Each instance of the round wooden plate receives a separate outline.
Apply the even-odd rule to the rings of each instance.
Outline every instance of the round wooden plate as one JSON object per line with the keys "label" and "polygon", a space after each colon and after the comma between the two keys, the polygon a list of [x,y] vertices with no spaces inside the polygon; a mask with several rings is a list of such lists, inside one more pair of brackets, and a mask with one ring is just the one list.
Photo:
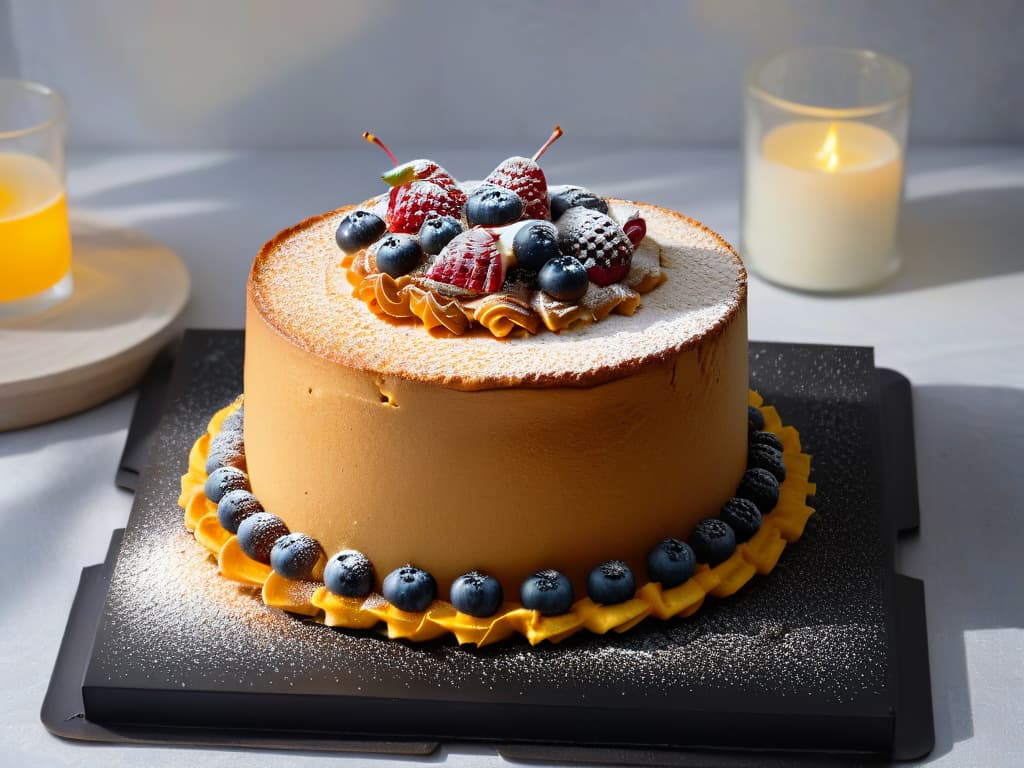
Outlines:
{"label": "round wooden plate", "polygon": [[0,320],[0,431],[37,424],[84,410],[119,394],[137,383],[153,356],[174,334],[176,321],[189,298],[190,282],[188,271],[173,251],[137,232],[108,225],[91,216],[72,214],[74,291],[69,298],[37,315]]}

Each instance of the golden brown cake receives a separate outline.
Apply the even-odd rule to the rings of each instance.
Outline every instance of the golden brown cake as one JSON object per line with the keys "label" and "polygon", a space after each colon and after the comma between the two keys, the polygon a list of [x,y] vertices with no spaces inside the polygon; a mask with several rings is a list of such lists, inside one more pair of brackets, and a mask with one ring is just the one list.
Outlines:
{"label": "golden brown cake", "polygon": [[598,563],[618,557],[640,572],[651,544],[670,535],[683,536],[732,496],[747,464],[747,386],[746,275],[738,257],[719,236],[681,215],[645,204],[639,206],[669,279],[644,297],[642,308],[632,317],[614,315],[584,328],[499,341],[484,333],[437,339],[417,324],[384,322],[369,310],[344,280],[330,278],[340,259],[333,233],[345,209],[309,220],[278,235],[259,252],[250,276],[247,299],[245,367],[245,447],[253,494],[291,529],[316,537],[327,553],[354,548],[370,555],[379,578],[409,562],[431,571],[443,595],[456,577],[475,567],[499,578],[507,595],[515,595],[523,578],[540,568],[558,568],[585,594],[585,576]]}
{"label": "golden brown cake", "polygon": [[188,530],[216,557],[221,575],[260,588],[264,603],[339,627],[361,629],[384,623],[389,637],[422,641],[452,633],[460,643],[486,645],[519,632],[532,643],[560,640],[580,630],[625,632],[651,615],[662,619],[693,614],[708,595],[727,598],[755,575],[770,573],[786,545],[800,537],[808,516],[810,457],[802,453],[798,434],[748,388],[746,273],[736,252],[718,235],[691,219],[657,206],[599,197],[577,186],[549,190],[537,163],[535,158],[508,158],[482,184],[460,185],[432,160],[407,162],[384,174],[392,193],[306,220],[266,243],[253,264],[247,288],[244,397],[218,411],[193,447],[179,500]]}

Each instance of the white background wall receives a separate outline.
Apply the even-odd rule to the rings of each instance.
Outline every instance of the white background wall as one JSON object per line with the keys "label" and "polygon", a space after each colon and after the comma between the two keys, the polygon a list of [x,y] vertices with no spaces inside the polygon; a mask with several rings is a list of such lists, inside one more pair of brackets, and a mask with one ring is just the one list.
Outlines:
{"label": "white background wall", "polygon": [[1024,141],[1024,3],[1017,0],[689,0],[446,1],[349,0],[0,0],[0,76],[19,76],[47,82],[67,92],[72,114],[72,142],[86,146],[218,147],[354,145],[363,129],[373,129],[408,155],[416,144],[466,145],[514,138],[526,153],[559,121],[574,137],[673,143],[733,143],[738,135],[743,71],[756,58],[793,45],[836,44],[873,48],[899,57],[911,67],[915,82],[912,134],[919,141]]}

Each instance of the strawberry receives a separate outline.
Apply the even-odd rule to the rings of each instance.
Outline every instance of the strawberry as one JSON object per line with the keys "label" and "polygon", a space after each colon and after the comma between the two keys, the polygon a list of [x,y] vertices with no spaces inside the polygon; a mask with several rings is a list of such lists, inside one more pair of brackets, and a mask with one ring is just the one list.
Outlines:
{"label": "strawberry", "polygon": [[508,189],[516,193],[523,200],[524,208],[520,220],[531,219],[550,220],[550,214],[548,204],[546,179],[544,173],[536,162],[526,157],[512,157],[505,160],[493,171],[488,175],[484,182]]}
{"label": "strawberry", "polygon": [[524,203],[524,210],[520,220],[533,219],[550,220],[550,214],[546,178],[537,161],[554,141],[562,135],[561,127],[556,126],[552,135],[532,158],[518,157],[511,157],[502,162],[484,181],[510,190],[518,194]]}
{"label": "strawberry", "polygon": [[457,182],[448,172],[433,161],[426,159],[420,159],[398,165],[382,175],[382,179],[391,186],[396,187],[415,181],[428,181],[442,188],[461,205],[465,200],[466,195],[459,186]]}
{"label": "strawberry", "polygon": [[623,279],[629,272],[633,254],[633,244],[625,232],[611,217],[596,210],[582,207],[575,207],[567,210],[557,222],[560,246],[563,253],[575,254],[587,270],[590,280],[600,286],[605,286]]}
{"label": "strawberry", "polygon": [[369,132],[363,132],[363,138],[381,148],[396,165],[381,177],[392,187],[389,197],[386,219],[389,231],[393,233],[417,233],[425,220],[432,215],[461,217],[461,209],[467,197],[452,176],[433,161],[422,159],[399,164],[396,157],[378,137]]}
{"label": "strawberry", "polygon": [[474,228],[459,234],[438,255],[426,274],[426,279],[458,288],[462,292],[480,294],[497,292],[502,287],[507,269],[512,264],[512,257],[503,254],[498,246],[498,238],[483,228]]}
{"label": "strawberry", "polygon": [[414,181],[394,188],[390,191],[386,220],[390,232],[414,234],[418,233],[424,221],[432,215],[461,217],[462,201],[431,181]]}

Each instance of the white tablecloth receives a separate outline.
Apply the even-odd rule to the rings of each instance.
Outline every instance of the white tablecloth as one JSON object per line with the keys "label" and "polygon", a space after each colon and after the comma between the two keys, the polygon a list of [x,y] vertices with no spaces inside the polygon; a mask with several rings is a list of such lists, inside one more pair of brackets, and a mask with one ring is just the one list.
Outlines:
{"label": "white tablecloth", "polygon": [[[981,767],[1024,764],[1024,558],[1024,267],[1024,147],[912,148],[903,223],[904,270],[882,290],[860,296],[820,297],[785,291],[752,276],[750,288],[750,335],[752,339],[874,346],[877,364],[901,371],[913,382],[922,533],[902,543],[898,556],[901,571],[925,580],[937,740],[930,765]],[[101,561],[112,530],[126,522],[132,498],[112,484],[135,398],[131,393],[89,412],[41,427],[0,435],[0,576],[5,587],[0,604],[0,763],[13,765],[154,766],[320,766],[325,758],[314,755],[78,745],[52,738],[37,717],[82,566]],[[175,249],[192,271],[193,295],[184,323],[198,327],[242,327],[244,310],[244,279],[256,248],[278,230],[303,218],[368,196],[383,165],[379,151],[147,153],[97,151],[72,154],[69,178],[71,204],[141,231]],[[739,162],[735,150],[646,148],[619,150],[564,142],[544,160],[550,182],[584,184],[602,193],[659,203],[702,220],[735,243],[738,232]],[[481,178],[504,157],[503,150],[419,150],[462,178]],[[500,763],[489,749],[458,746],[443,751],[445,761],[462,767]],[[337,762],[359,764],[366,758],[346,757]],[[421,761],[394,760],[393,765],[422,765]]]}

